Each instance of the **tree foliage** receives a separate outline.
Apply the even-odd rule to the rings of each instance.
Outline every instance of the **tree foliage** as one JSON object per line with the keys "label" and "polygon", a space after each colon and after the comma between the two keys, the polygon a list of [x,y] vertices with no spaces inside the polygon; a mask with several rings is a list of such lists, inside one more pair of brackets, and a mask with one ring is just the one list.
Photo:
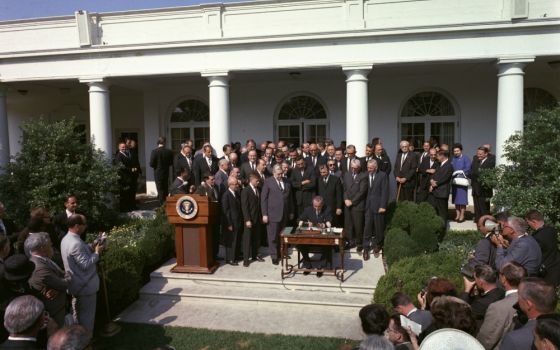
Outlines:
{"label": "tree foliage", "polygon": [[29,121],[22,126],[21,152],[16,155],[0,175],[0,197],[16,221],[21,225],[25,225],[29,217],[30,209],[37,207],[45,207],[53,214],[63,210],[63,202],[68,195],[73,194],[78,198],[78,210],[86,214],[91,230],[110,227],[114,215],[111,206],[111,194],[115,192],[117,180],[117,169],[110,164],[104,152],[95,149],[91,143],[84,143],[85,136],[83,131],[79,131],[74,119],[55,122],[50,122],[41,118]]}
{"label": "tree foliage", "polygon": [[495,207],[507,207],[513,215],[523,216],[529,209],[536,209],[540,211],[554,224],[560,224],[560,213],[558,206],[560,199],[560,106],[552,109],[543,110],[527,115],[524,131],[511,136],[506,142],[504,149],[504,154],[507,162],[497,167],[483,176],[483,181],[495,188],[496,193],[493,199]]}

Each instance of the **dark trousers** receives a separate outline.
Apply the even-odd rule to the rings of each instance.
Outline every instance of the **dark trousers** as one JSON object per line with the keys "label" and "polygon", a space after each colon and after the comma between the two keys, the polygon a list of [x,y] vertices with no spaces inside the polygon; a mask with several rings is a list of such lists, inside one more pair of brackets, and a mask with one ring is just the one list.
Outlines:
{"label": "dark trousers", "polygon": [[350,207],[351,208],[345,207],[345,239],[352,244],[363,235],[364,225],[364,211],[360,210]]}
{"label": "dark trousers", "polygon": [[168,177],[164,177],[160,178],[161,177],[156,177],[155,181],[156,183],[156,187],[158,194],[158,198],[160,205],[163,205],[169,193],[168,187],[169,187]]}
{"label": "dark trousers", "polygon": [[281,222],[269,222],[267,225],[267,229],[268,247],[270,256],[272,260],[277,260],[280,255],[280,244],[279,240],[280,232],[284,229],[285,225],[285,219]]}
{"label": "dark trousers", "polygon": [[[414,186],[413,186],[402,184],[399,196],[398,201],[414,201]],[[398,192],[398,188],[399,184],[397,184],[397,190]]]}
{"label": "dark trousers", "polygon": [[243,257],[244,263],[249,263],[249,258],[256,259],[258,253],[258,249],[260,245],[260,239],[262,230],[262,226],[260,223],[253,224],[251,228],[244,227],[243,236]]}
{"label": "dark trousers", "polygon": [[240,226],[238,227],[233,227],[233,231],[229,231],[226,226],[223,232],[223,237],[226,254],[225,261],[235,261],[237,253],[236,250],[238,237],[238,233],[242,231]]}
{"label": "dark trousers", "polygon": [[[445,234],[446,229],[447,225],[448,205],[448,197],[446,198],[439,198],[435,197],[431,194],[430,193],[429,200],[430,204],[433,206],[436,211],[437,215],[441,217],[443,221],[443,224],[444,228],[443,233]],[[440,242],[443,238],[443,236],[439,236],[438,238]]]}
{"label": "dark trousers", "polygon": [[332,266],[332,247],[321,246],[303,245],[298,245],[297,248],[301,253],[303,257],[303,268],[312,268],[311,261],[309,255],[310,251],[320,252],[321,256],[320,261],[320,268],[326,268],[327,265]]}
{"label": "dark trousers", "polygon": [[428,190],[418,190],[416,193],[416,203],[427,202],[428,200],[428,194],[429,194]]}
{"label": "dark trousers", "polygon": [[478,196],[473,196],[473,197],[475,220],[477,224],[480,217],[481,217],[490,213],[490,202],[486,200],[488,199],[486,197]]}
{"label": "dark trousers", "polygon": [[220,236],[221,228],[220,224],[216,224],[211,227],[212,233],[212,240],[211,245],[214,259],[218,257],[220,241]]}
{"label": "dark trousers", "polygon": [[385,215],[383,214],[375,213],[371,210],[367,210],[365,214],[365,225],[363,237],[362,245],[364,249],[369,249],[370,245],[370,242],[372,242],[374,247],[380,248],[383,247],[384,240],[385,220]]}

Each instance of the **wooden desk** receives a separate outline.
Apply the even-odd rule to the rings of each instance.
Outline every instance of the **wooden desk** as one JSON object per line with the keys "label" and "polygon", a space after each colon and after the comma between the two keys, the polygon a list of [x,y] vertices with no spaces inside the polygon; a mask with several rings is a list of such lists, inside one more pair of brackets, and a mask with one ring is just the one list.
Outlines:
{"label": "wooden desk", "polygon": [[[291,274],[298,271],[302,271],[315,272],[319,271],[332,273],[342,282],[344,282],[344,245],[343,232],[337,233],[328,233],[324,234],[319,231],[310,231],[304,230],[296,233],[296,228],[287,226],[281,234],[281,254],[282,258],[281,263],[282,268],[281,273],[282,279]],[[301,254],[298,249],[297,265],[289,264],[288,259],[288,245],[309,245],[339,247],[340,259],[340,266],[333,268],[331,260],[331,269],[302,268],[302,263]]]}

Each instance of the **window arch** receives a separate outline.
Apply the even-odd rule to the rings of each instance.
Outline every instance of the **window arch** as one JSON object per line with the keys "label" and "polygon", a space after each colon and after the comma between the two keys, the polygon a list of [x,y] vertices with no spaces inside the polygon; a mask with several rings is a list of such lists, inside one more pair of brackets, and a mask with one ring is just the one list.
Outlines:
{"label": "window arch", "polygon": [[439,143],[453,144],[456,140],[458,120],[458,115],[454,103],[442,93],[431,90],[425,90],[415,94],[405,102],[400,112],[400,139],[408,140],[414,145],[416,149],[421,149],[423,141],[431,137],[435,137]]}
{"label": "window arch", "polygon": [[551,108],[555,107],[558,103],[557,99],[551,94],[547,91],[543,89],[539,88],[524,88],[524,113],[529,113],[537,111],[540,108]]}
{"label": "window arch", "polygon": [[179,150],[181,144],[185,139],[189,139],[193,140],[195,149],[201,147],[205,142],[209,142],[209,108],[207,104],[197,99],[190,99],[183,100],[174,107],[171,113],[170,120],[171,147],[175,150]]}
{"label": "window arch", "polygon": [[319,99],[307,94],[297,94],[285,99],[281,104],[277,116],[277,139],[282,140],[288,143],[299,145],[305,142],[320,142],[329,137],[328,122],[327,112],[323,104]]}

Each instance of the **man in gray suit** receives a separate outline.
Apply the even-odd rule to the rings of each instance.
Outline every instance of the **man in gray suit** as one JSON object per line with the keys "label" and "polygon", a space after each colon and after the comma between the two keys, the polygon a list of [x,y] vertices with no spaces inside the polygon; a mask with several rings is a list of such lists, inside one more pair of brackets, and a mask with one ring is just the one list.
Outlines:
{"label": "man in gray suit", "polygon": [[343,174],[343,194],[345,209],[345,222],[344,226],[345,230],[345,250],[356,246],[356,239],[362,239],[364,226],[364,216],[365,200],[367,195],[368,187],[367,175],[361,172],[361,161],[357,159],[352,159],[350,166],[350,171]]}
{"label": "man in gray suit", "polygon": [[365,225],[362,243],[358,242],[363,248],[363,260],[369,260],[369,253],[372,236],[374,240],[373,245],[374,253],[377,257],[384,243],[385,217],[386,207],[387,209],[389,187],[387,173],[378,171],[378,164],[377,160],[373,159],[367,162],[368,191],[365,208]]}
{"label": "man in gray suit", "polygon": [[409,296],[401,292],[397,292],[392,296],[391,301],[393,308],[397,313],[406,317],[422,326],[422,331],[428,328],[433,322],[433,318],[431,312],[426,310],[417,309]]}
{"label": "man in gray suit", "polygon": [[64,326],[64,319],[66,312],[66,291],[68,287],[68,281],[63,270],[51,260],[53,253],[53,248],[48,234],[44,232],[40,232],[29,235],[24,244],[25,251],[29,253],[30,261],[35,264],[35,268],[29,280],[29,285],[44,304],[46,310],[60,327]]}
{"label": "man in gray suit", "polygon": [[534,341],[533,331],[536,324],[536,319],[539,315],[554,313],[557,303],[557,297],[554,286],[542,279],[534,277],[529,277],[521,281],[518,292],[518,305],[529,320],[523,327],[508,333],[503,337],[500,349],[507,350],[520,350],[531,349]]}
{"label": "man in gray suit", "polygon": [[87,223],[85,216],[78,214],[74,214],[68,220],[68,232],[64,237],[61,243],[61,253],[65,269],[70,278],[68,290],[72,296],[72,306],[74,319],[88,330],[93,333],[95,317],[96,303],[96,298],[99,287],[99,279],[96,264],[99,260],[100,255],[103,250],[104,246],[98,243],[93,247],[88,246],[85,242],[81,240],[80,234],[84,232]]}
{"label": "man in gray suit", "polygon": [[518,287],[521,281],[527,274],[525,269],[519,264],[515,262],[508,262],[501,268],[499,276],[499,280],[505,291],[505,298],[490,304],[485,314],[483,322],[476,337],[486,350],[496,349],[500,349],[501,340],[506,333],[514,329],[513,319],[515,315],[516,311],[513,307],[518,301]]}
{"label": "man in gray suit", "polygon": [[288,181],[282,177],[283,173],[280,165],[276,164],[273,168],[273,176],[265,180],[261,195],[261,209],[263,217],[263,223],[267,225],[267,232],[269,252],[274,265],[279,265],[279,237],[280,233],[284,228],[287,220],[293,220],[293,205],[291,197],[291,187]]}

